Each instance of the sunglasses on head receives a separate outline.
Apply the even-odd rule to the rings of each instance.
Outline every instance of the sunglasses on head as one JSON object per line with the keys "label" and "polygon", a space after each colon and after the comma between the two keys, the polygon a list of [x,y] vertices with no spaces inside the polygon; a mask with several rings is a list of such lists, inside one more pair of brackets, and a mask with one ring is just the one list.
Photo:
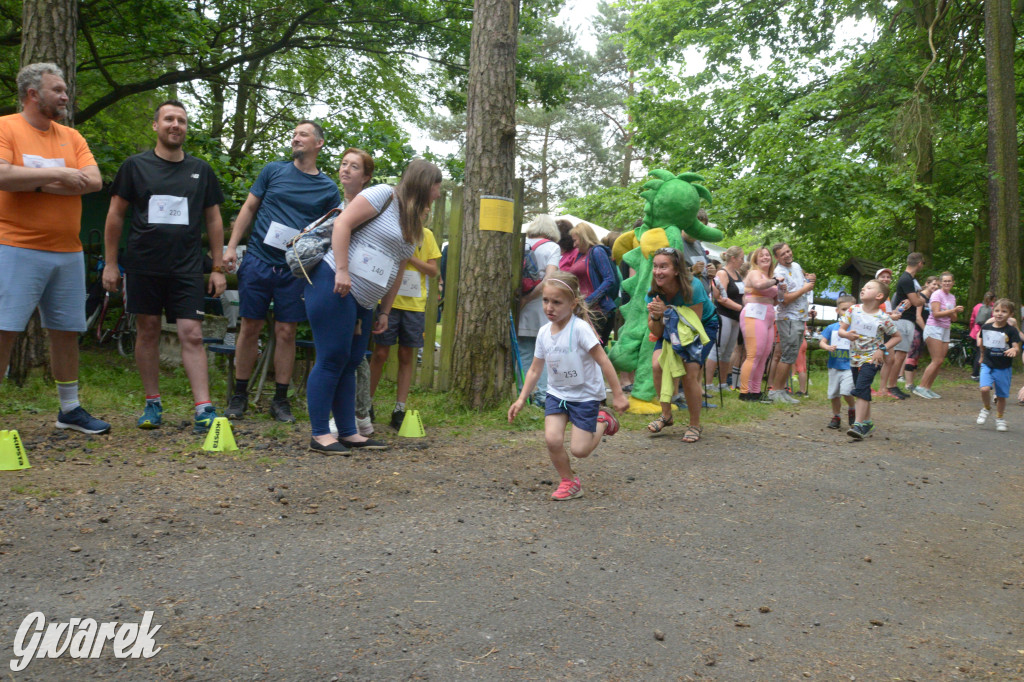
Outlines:
{"label": "sunglasses on head", "polygon": [[655,251],[654,255],[661,255],[670,256],[674,259],[678,260],[678,252],[675,248],[671,247],[662,247]]}

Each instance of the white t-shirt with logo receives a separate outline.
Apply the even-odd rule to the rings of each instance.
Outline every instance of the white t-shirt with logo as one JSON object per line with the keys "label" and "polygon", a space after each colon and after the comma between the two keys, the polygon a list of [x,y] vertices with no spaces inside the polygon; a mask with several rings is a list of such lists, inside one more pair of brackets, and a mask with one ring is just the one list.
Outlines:
{"label": "white t-shirt with logo", "polygon": [[545,360],[548,383],[548,394],[570,402],[579,402],[605,399],[606,391],[600,366],[588,352],[601,342],[590,324],[574,315],[561,331],[552,335],[550,321],[539,330],[535,347],[535,357]]}
{"label": "white t-shirt with logo", "polygon": [[[809,318],[807,314],[810,307],[812,290],[796,298],[790,304],[780,303],[776,306],[776,319],[797,320],[805,320]],[[794,262],[787,267],[780,264],[776,265],[773,276],[784,279],[787,289],[787,295],[805,286],[807,281],[801,267],[798,263]]]}

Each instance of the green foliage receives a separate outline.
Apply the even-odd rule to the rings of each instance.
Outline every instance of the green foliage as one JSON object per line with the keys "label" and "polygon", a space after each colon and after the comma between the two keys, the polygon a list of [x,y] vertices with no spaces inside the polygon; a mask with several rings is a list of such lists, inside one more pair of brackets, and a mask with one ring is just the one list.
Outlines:
{"label": "green foliage", "polygon": [[638,195],[642,190],[642,182],[637,182],[627,187],[611,186],[585,196],[569,198],[563,204],[565,211],[586,221],[603,226],[608,229],[623,232],[633,229],[635,223],[643,217],[644,200]]}
{"label": "green foliage", "polygon": [[[652,166],[701,172],[716,200],[710,218],[741,241],[767,242],[782,238],[791,241],[803,266],[826,279],[853,253],[898,266],[916,236],[915,211],[927,206],[933,212],[935,239],[930,268],[951,269],[965,286],[969,279],[974,227],[984,206],[985,146],[984,67],[981,52],[981,6],[951,4],[934,24],[935,63],[928,44],[929,2],[863,3],[797,0],[741,4],[696,0],[653,0],[629,5],[633,11],[625,36],[626,50],[638,79],[637,93],[629,100],[637,146]],[[916,164],[929,151],[922,143],[921,131],[930,132],[934,160],[927,178]],[[856,20],[874,33],[839,46],[833,36],[850,34]],[[608,201],[603,192],[594,203]]]}
{"label": "green foliage", "polygon": [[[125,157],[152,146],[155,139],[149,124],[155,105],[166,98],[178,98],[190,105],[190,151],[210,162],[225,186],[228,212],[237,210],[257,172],[269,160],[287,157],[293,124],[314,110],[327,110],[322,119],[329,138],[319,165],[334,176],[342,149],[350,145],[365,149],[375,156],[378,177],[397,177],[416,154],[398,120],[418,122],[426,110],[424,100],[444,101],[464,91],[473,4],[419,0],[373,0],[361,3],[311,0],[97,0],[80,4],[79,17],[76,123],[90,143],[105,179],[110,180]],[[581,72],[540,56],[528,46],[521,54],[520,86],[549,107],[562,105]],[[0,42],[0,114],[16,111],[14,76],[17,70],[22,6],[11,0],[0,0],[0,28],[7,39]],[[560,6],[562,0],[528,0],[521,10],[524,36],[536,31]],[[429,154],[461,180],[462,160]],[[415,61],[426,57],[435,67],[423,72]]]}

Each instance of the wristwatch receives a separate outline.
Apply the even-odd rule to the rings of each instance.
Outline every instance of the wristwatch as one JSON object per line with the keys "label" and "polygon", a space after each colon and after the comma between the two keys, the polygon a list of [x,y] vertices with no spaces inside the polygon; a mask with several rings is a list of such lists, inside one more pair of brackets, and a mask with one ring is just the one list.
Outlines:
{"label": "wristwatch", "polygon": [[215,273],[224,273],[225,271],[223,266],[219,265],[216,265],[212,267],[212,272]]}

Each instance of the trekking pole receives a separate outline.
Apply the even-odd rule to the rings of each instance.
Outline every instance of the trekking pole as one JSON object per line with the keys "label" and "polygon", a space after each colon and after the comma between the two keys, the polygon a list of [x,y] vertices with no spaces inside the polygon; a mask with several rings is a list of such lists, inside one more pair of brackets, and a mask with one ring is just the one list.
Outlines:
{"label": "trekking pole", "polygon": [[776,347],[777,343],[773,341],[768,360],[765,367],[765,371],[762,377],[760,396],[763,398],[765,395],[765,387],[766,383],[770,382],[770,377],[769,379],[771,364],[771,360],[774,355],[774,351]]}
{"label": "trekking pole", "polygon": [[509,313],[510,327],[510,337],[512,349],[514,356],[514,366],[516,379],[517,391],[522,390],[524,380],[522,363],[519,350],[519,346],[516,333],[514,317],[510,309]]}
{"label": "trekking pole", "polygon": [[722,361],[721,354],[722,323],[720,317],[719,322],[719,326],[717,334],[718,337],[716,347],[716,358],[718,358],[717,369],[719,377],[718,385],[720,396],[720,404],[724,410],[724,392],[722,387],[724,383],[722,379],[721,372]]}

